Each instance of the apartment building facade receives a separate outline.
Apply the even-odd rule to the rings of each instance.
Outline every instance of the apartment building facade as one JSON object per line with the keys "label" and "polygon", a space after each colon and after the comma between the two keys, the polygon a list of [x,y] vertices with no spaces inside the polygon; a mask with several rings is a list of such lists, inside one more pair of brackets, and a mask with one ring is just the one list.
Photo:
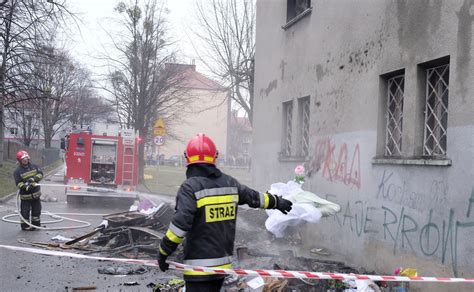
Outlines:
{"label": "apartment building facade", "polygon": [[[257,0],[255,101],[254,108],[252,166],[254,185],[264,190],[272,183],[292,179],[295,165],[304,164],[306,168],[305,189],[339,204],[342,209],[337,215],[303,227],[304,249],[310,249],[315,244],[343,257],[348,263],[390,275],[395,267],[417,267],[421,275],[474,277],[474,247],[472,240],[474,233],[474,56],[473,30],[474,20],[474,2],[465,0],[443,1],[381,1]],[[421,286],[446,292],[446,286]]]}

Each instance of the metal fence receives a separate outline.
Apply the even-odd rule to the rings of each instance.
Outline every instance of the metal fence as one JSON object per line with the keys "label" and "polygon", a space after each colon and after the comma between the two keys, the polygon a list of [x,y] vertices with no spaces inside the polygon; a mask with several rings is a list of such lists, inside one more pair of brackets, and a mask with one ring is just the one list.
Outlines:
{"label": "metal fence", "polygon": [[4,141],[4,153],[3,151],[4,156],[4,160],[11,160],[16,161],[16,153],[21,150],[25,150],[29,153],[32,163],[42,167],[46,166],[60,159],[61,158],[60,153],[60,149],[53,148],[43,149],[36,149],[25,146],[24,145],[14,141],[10,141],[6,140],[8,141]]}

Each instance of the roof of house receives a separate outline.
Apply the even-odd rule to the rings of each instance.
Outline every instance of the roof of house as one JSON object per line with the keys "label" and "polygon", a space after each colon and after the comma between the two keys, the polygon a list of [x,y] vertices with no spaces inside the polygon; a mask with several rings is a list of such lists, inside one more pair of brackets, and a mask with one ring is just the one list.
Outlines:
{"label": "roof of house", "polygon": [[180,83],[180,86],[190,89],[215,90],[227,90],[227,88],[218,83],[218,82],[207,77],[203,74],[196,71],[196,65],[192,64],[187,64],[167,63],[165,67],[174,70],[181,71],[183,75],[182,74],[183,79]]}

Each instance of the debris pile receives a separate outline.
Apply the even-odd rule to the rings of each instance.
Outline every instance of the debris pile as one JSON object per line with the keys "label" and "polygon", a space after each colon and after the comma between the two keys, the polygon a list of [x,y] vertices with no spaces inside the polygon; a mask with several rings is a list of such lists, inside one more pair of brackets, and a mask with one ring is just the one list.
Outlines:
{"label": "debris pile", "polygon": [[91,233],[85,235],[88,237],[82,236],[80,241],[76,243],[74,240],[65,244],[76,244],[89,247],[96,253],[108,253],[111,255],[119,254],[125,257],[132,258],[138,258],[141,251],[149,255],[140,257],[154,258],[156,254],[160,242],[164,235],[174,213],[168,204],[163,203],[157,206],[149,202],[141,204],[147,208],[138,209],[132,211],[110,214],[103,217],[105,221]]}

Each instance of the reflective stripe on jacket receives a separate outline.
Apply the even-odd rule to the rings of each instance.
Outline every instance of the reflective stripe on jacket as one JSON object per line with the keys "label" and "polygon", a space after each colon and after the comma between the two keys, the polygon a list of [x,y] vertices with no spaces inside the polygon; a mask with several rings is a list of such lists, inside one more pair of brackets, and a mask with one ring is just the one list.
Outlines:
{"label": "reflective stripe on jacket", "polygon": [[39,167],[34,164],[30,163],[28,165],[24,166],[20,163],[14,172],[14,176],[15,182],[20,191],[20,195],[31,195],[40,192],[40,186],[32,187],[28,189],[28,191],[25,190],[25,186],[27,185],[29,179],[32,178],[38,183],[43,177],[43,172]]}

